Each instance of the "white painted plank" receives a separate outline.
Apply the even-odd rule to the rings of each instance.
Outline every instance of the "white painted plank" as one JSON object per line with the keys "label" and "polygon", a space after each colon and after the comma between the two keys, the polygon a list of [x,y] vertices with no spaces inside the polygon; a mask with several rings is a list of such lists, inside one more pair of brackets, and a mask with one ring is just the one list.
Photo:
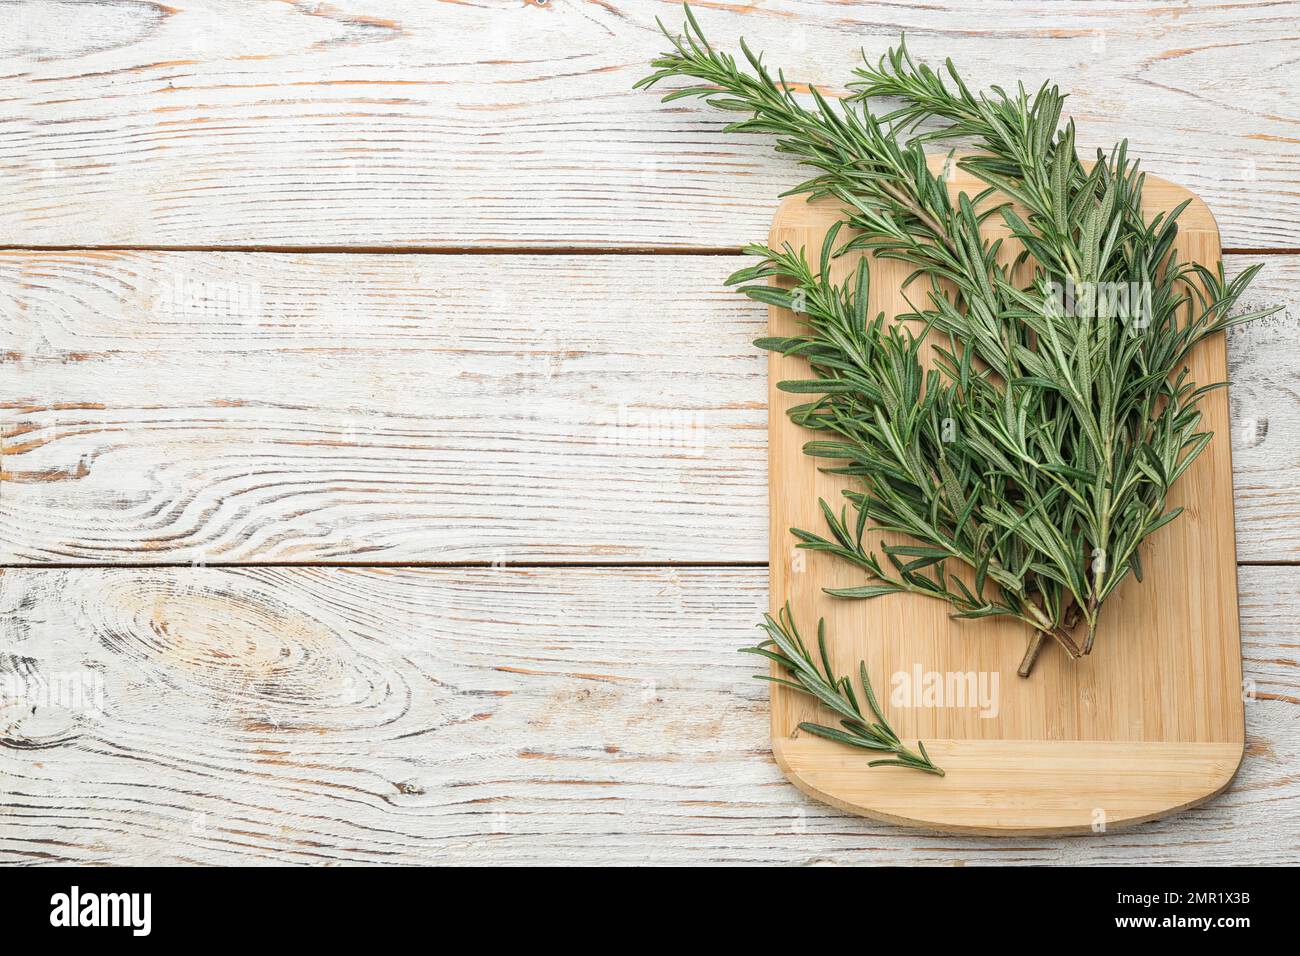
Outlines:
{"label": "white painted plank", "polygon": [[[739,257],[305,255],[81,252],[0,254],[0,435],[0,561],[136,563],[144,562],[767,561],[765,360],[750,343],[764,329],[765,311],[721,286]],[[1300,553],[1300,394],[1296,376],[1300,257],[1270,257],[1256,301],[1284,301],[1290,311],[1235,336],[1231,345],[1239,549],[1242,560],[1292,560]]]}
{"label": "white painted plank", "polygon": [[723,288],[720,280],[743,261],[736,257],[402,256],[64,253],[0,256],[0,301],[6,304],[0,352],[9,354],[0,388],[5,434],[0,499],[0,551],[9,561],[480,561],[763,560],[766,532],[764,357],[749,344],[765,320],[762,310]]}
{"label": "white painted plank", "polygon": [[[1285,311],[1230,331],[1228,344],[1234,483],[1238,559],[1257,561],[1300,561],[1300,478],[1300,322],[1300,257],[1268,257],[1243,307],[1253,309],[1282,304]],[[1249,259],[1229,256],[1229,268],[1242,267]]]}
{"label": "white painted plank", "polygon": [[[418,0],[340,0],[330,4],[203,0],[182,4],[24,0],[5,6],[10,29],[0,41],[0,162],[6,170],[6,200],[0,211],[0,243],[35,245],[341,245],[731,247],[765,235],[778,193],[804,177],[760,142],[722,134],[723,119],[694,104],[659,105],[656,96],[630,90],[665,44],[653,25],[656,15],[675,27],[682,19],[678,4],[645,0],[447,3]],[[1070,2],[991,0],[844,4],[833,0],[778,0],[757,5],[700,5],[709,35],[730,48],[742,32],[794,81],[842,91],[861,48],[877,57],[905,30],[915,54],[936,63],[950,54],[975,84],[1058,81],[1067,87],[1083,146],[1108,146],[1127,135],[1153,171],[1202,193],[1221,220],[1226,247],[1297,247],[1300,240],[1293,64],[1300,53],[1296,2]]]}
{"label": "white painted plank", "polygon": [[767,598],[763,569],[173,569],[10,569],[0,577],[0,689],[0,804],[0,861],[108,863],[758,863],[927,864],[998,863],[1295,863],[1300,861],[1300,734],[1295,615],[1300,589],[1289,569],[1244,568],[1242,586],[1246,670],[1258,698],[1247,707],[1248,755],[1232,789],[1203,807],[1129,831],[1066,839],[980,839],[911,831],[844,815],[809,800],[785,781],[769,755],[766,689],[751,678],[755,659],[739,655]]}

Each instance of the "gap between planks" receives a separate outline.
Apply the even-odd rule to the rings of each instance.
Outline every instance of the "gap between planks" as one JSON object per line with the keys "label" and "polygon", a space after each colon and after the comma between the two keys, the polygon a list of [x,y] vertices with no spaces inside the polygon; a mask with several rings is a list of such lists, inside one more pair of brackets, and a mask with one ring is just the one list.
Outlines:
{"label": "gap between planks", "polygon": [[352,569],[483,569],[487,568],[516,569],[682,569],[769,568],[767,561],[629,561],[611,562],[585,561],[531,561],[527,560],[498,562],[472,560],[468,561],[403,561],[381,562],[319,561],[297,562],[272,561],[262,562],[226,562],[212,561],[199,564],[187,561],[161,562],[110,562],[106,563],[48,562],[0,563],[0,570],[89,570],[202,568],[213,569],[261,568],[270,569],[327,568]]}
{"label": "gap between planks", "polygon": [[345,255],[528,256],[574,256],[578,255],[623,256],[663,255],[668,256],[721,257],[741,255],[744,250],[739,246],[691,247],[653,246],[636,247],[574,246],[563,247],[501,246],[474,247],[429,245],[274,245],[268,244],[234,245],[29,245],[0,245],[0,253],[18,252],[141,252]]}
{"label": "gap between planks", "polygon": [[[627,247],[587,246],[578,245],[565,247],[497,246],[476,247],[425,245],[277,245],[264,244],[244,245],[100,245],[92,244],[70,245],[41,245],[9,244],[0,246],[0,253],[21,252],[147,252],[338,255],[523,256],[648,256],[724,257],[744,255],[744,249],[739,246],[692,247],[659,246]],[[1300,256],[1300,247],[1274,247],[1268,248],[1226,247],[1221,250],[1221,255]]]}
{"label": "gap between planks", "polygon": [[[579,561],[575,562],[522,560],[497,563],[478,560],[466,561],[444,561],[343,562],[331,561],[299,562],[270,561],[266,562],[204,562],[201,566],[187,561],[110,563],[52,562],[0,563],[0,570],[99,570],[132,569],[139,570],[196,567],[219,569],[256,568],[277,569],[320,568],[357,569],[471,569],[478,568],[531,569],[690,569],[769,568],[769,561],[627,561],[615,562]],[[1236,566],[1260,568],[1300,566],[1300,559],[1294,560],[1238,560]]]}

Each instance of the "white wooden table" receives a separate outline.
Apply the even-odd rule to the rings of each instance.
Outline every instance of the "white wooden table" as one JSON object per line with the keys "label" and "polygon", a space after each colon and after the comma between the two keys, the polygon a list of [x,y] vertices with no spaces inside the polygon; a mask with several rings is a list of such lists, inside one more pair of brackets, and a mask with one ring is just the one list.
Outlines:
{"label": "white wooden table", "polygon": [[794,79],[840,90],[860,46],[877,56],[902,29],[920,57],[953,56],[975,83],[1061,80],[1086,145],[1129,137],[1150,170],[1196,189],[1219,217],[1230,270],[1267,260],[1253,299],[1288,309],[1232,337],[1235,485],[1245,670],[1254,684],[1245,765],[1229,793],[1170,820],[1088,838],[988,840],[913,832],[844,815],[808,800],[785,782],[768,754],[766,692],[736,649],[752,639],[767,585],[764,360],[750,345],[766,317],[722,287],[744,241],[763,237],[779,192],[803,177],[759,142],[722,134],[718,115],[630,90],[661,46],[653,20],[680,21],[676,4],[649,0],[494,0],[473,6],[412,0],[101,2],[8,3],[0,49],[0,413],[0,861],[12,863],[1058,863],[1279,863],[1300,860],[1300,579],[1300,139],[1298,3],[1003,2],[700,4],[710,35],[729,45],[741,31]]}

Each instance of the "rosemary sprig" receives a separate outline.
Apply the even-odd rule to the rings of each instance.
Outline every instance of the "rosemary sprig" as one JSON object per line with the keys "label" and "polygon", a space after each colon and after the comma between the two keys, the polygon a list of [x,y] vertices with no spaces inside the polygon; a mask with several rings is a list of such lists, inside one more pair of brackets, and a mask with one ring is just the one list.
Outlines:
{"label": "rosemary sprig", "polygon": [[756,679],[770,681],[815,698],[841,718],[839,729],[807,722],[799,723],[799,729],[824,738],[866,750],[892,754],[892,758],[871,760],[869,766],[900,766],[942,776],[946,773],[932,762],[922,742],[918,740],[918,753],[906,748],[885,717],[872,689],[864,661],[859,664],[859,677],[865,697],[874,719],[868,718],[863,712],[848,676],[835,677],[826,646],[824,618],[818,621],[818,648],[821,665],[820,670],[801,638],[787,603],[775,619],[767,613],[760,627],[769,637],[757,646],[741,649],[745,653],[758,654],[777,663],[789,677],[755,675]]}
{"label": "rosemary sprig", "polygon": [[[792,191],[836,198],[852,236],[840,242],[841,226],[830,230],[815,266],[802,250],[747,247],[760,261],[729,279],[751,298],[796,311],[805,329],[796,336],[760,338],[757,346],[807,359],[812,376],[778,386],[813,399],[789,411],[794,422],[827,435],[804,446],[807,454],[832,462],[825,470],[859,479],[839,509],[820,502],[830,535],[792,528],[802,547],[834,554],[863,570],[867,584],[829,592],[849,600],[907,591],[947,601],[958,618],[1013,617],[1033,628],[1019,673],[1026,677],[1048,638],[1074,659],[1092,651],[1103,603],[1130,574],[1141,581],[1140,543],[1181,513],[1165,506],[1169,490],[1213,438],[1201,428],[1200,400],[1223,382],[1199,386],[1189,378],[1188,356],[1204,338],[1276,310],[1231,315],[1260,266],[1233,278],[1178,259],[1174,246],[1183,205],[1146,221],[1141,210],[1145,177],[1122,143],[1087,166],[1076,153],[1074,124],[1060,125],[1064,97],[1056,87],[972,93],[949,61],[946,78],[913,61],[904,44],[858,72],[852,98],[834,106],[813,88],[811,110],[741,41],[749,72],[709,44],[688,7],[687,26],[639,87],[680,76],[701,82],[664,97],[702,97],[715,108],[748,115],[726,129],[776,136],[776,149],[818,172]],[[829,275],[832,260],[858,249],[907,263],[924,293],[891,320],[868,314],[869,269],[864,259],[851,280],[837,285]],[[973,138],[981,152],[958,161],[988,188],[952,199],[945,179],[929,170],[922,144]],[[1002,242],[985,239],[983,225],[996,214],[1025,249],[1012,266],[997,261]],[[902,533],[916,543],[871,549],[863,542],[869,530]],[[883,116],[870,111],[877,96],[904,104]],[[932,341],[938,358],[930,368],[920,353]]]}

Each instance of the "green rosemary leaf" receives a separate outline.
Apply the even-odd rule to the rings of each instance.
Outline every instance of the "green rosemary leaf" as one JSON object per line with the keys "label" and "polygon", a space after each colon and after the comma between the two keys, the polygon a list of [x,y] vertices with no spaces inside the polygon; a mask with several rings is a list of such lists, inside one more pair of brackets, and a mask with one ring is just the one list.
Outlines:
{"label": "green rosemary leaf", "polygon": [[825,379],[817,379],[815,380],[785,380],[777,383],[777,388],[782,391],[794,394],[817,393],[826,394],[851,393],[857,390],[851,382],[841,382]]}
{"label": "green rosemary leaf", "polygon": [[818,647],[821,658],[824,673],[828,681],[834,682],[833,673],[833,668],[830,662],[825,639],[825,634],[824,619],[818,621]]}
{"label": "green rosemary leaf", "polygon": [[902,588],[890,585],[868,585],[859,587],[839,588],[823,588],[824,592],[833,596],[842,598],[859,599],[871,598],[899,592]]}
{"label": "green rosemary leaf", "polygon": [[808,722],[798,724],[800,729],[818,736],[851,746],[879,751],[892,752],[893,748],[890,744],[867,737]]}

